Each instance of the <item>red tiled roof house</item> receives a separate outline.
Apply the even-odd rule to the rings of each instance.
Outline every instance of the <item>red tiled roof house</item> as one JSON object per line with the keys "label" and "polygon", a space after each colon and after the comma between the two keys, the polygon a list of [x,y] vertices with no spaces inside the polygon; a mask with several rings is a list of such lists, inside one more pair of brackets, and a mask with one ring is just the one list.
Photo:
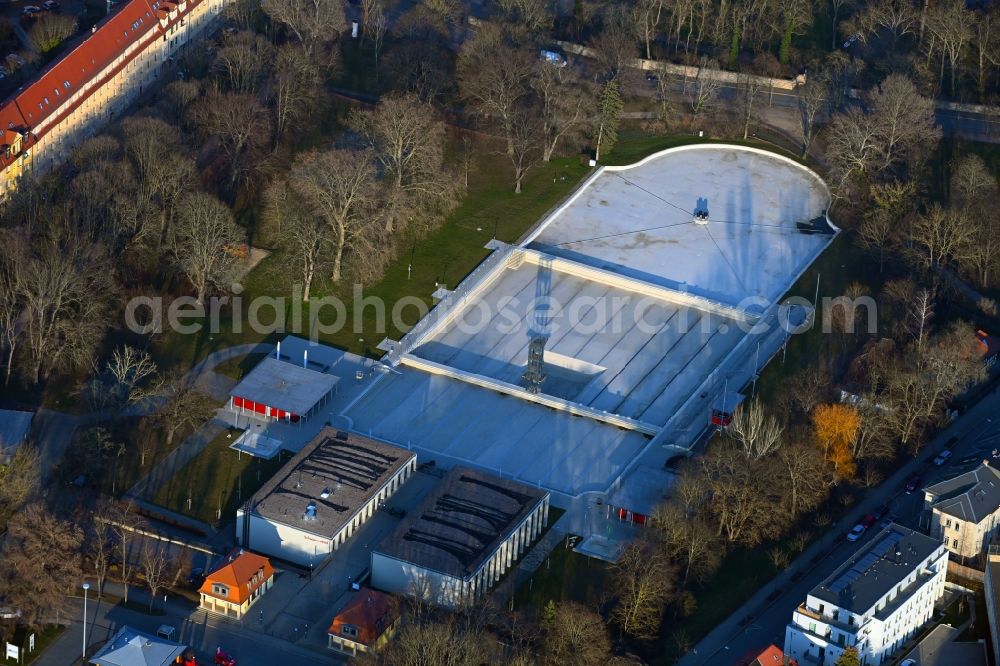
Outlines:
{"label": "red tiled roof house", "polygon": [[12,191],[23,174],[48,171],[63,161],[74,147],[124,110],[156,81],[164,63],[182,47],[203,33],[220,13],[228,0],[184,0],[176,4],[162,0],[130,0],[83,35],[76,37],[63,56],[48,66],[30,83],[20,88],[0,105],[0,129],[4,134],[0,148],[0,198]]}

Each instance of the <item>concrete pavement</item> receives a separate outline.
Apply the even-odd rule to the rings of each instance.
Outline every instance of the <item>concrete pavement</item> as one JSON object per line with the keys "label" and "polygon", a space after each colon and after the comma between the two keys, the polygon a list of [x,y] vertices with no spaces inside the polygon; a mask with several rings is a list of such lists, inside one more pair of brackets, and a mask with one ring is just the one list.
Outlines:
{"label": "concrete pavement", "polygon": [[953,466],[933,467],[928,463],[952,436],[960,437],[954,448],[953,461],[978,453],[988,458],[1000,434],[1000,416],[994,417],[1000,409],[1000,390],[994,389],[924,448],[919,457],[904,464],[888,479],[832,526],[824,538],[810,545],[785,571],[763,587],[747,602],[704,638],[678,663],[682,666],[729,666],[750,651],[762,649],[771,643],[783,646],[785,627],[791,618],[793,609],[804,601],[807,593],[867,542],[871,532],[854,544],[846,541],[845,533],[866,514],[883,505],[898,516],[898,523],[917,528],[923,501],[920,492],[906,494],[902,487],[911,476],[918,474],[923,478],[922,487],[941,477],[954,475],[960,470]]}

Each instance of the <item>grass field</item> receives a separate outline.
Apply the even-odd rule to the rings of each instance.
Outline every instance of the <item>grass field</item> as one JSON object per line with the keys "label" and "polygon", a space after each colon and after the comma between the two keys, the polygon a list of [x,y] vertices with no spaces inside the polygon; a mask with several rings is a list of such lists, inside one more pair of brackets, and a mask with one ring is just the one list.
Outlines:
{"label": "grass field", "polygon": [[592,608],[602,605],[610,593],[607,589],[606,583],[610,577],[610,565],[602,561],[579,554],[567,547],[565,540],[558,544],[547,559],[537,570],[530,581],[516,590],[514,597],[515,607],[529,605],[540,611],[550,601],[560,602],[571,601],[580,603]]}
{"label": "grass field", "polygon": [[223,521],[233,518],[239,505],[263,485],[287,460],[285,453],[269,461],[238,453],[228,447],[242,431],[230,428],[220,434],[207,444],[203,452],[193,459],[160,488],[153,500],[156,504],[210,524],[218,522],[220,513]]}
{"label": "grass field", "polygon": [[260,362],[266,354],[264,353],[255,353],[230,359],[221,363],[214,368],[214,372],[238,381],[242,379],[244,375]]}

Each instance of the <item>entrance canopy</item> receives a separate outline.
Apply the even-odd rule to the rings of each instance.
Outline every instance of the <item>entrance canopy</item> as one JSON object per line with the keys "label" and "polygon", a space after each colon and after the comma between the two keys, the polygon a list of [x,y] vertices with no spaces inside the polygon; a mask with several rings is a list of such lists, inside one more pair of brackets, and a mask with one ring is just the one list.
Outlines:
{"label": "entrance canopy", "polygon": [[272,459],[278,454],[282,447],[282,441],[251,430],[246,430],[229,448],[257,457],[268,460]]}

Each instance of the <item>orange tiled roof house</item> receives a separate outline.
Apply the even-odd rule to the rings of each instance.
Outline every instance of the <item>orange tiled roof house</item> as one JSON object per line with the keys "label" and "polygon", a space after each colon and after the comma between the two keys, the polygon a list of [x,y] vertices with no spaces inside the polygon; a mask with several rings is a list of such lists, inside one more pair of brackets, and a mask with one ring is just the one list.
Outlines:
{"label": "orange tiled roof house", "polygon": [[376,650],[390,640],[395,633],[400,617],[400,605],[398,599],[391,595],[367,588],[362,588],[334,618],[328,632],[328,647],[333,650],[351,655]]}
{"label": "orange tiled roof house", "polygon": [[200,598],[199,606],[207,611],[238,619],[242,618],[253,604],[273,585],[274,569],[267,558],[256,554],[238,549],[225,558],[222,564],[206,576],[204,583],[199,590]]}
{"label": "orange tiled roof house", "polygon": [[128,107],[137,97],[156,83],[163,64],[186,44],[203,34],[229,0],[129,0],[71,44],[64,55],[40,72],[32,82],[22,87],[0,104],[0,129],[4,130],[0,150],[0,199],[14,190],[22,176],[32,172],[43,173],[60,164],[74,147]]}

